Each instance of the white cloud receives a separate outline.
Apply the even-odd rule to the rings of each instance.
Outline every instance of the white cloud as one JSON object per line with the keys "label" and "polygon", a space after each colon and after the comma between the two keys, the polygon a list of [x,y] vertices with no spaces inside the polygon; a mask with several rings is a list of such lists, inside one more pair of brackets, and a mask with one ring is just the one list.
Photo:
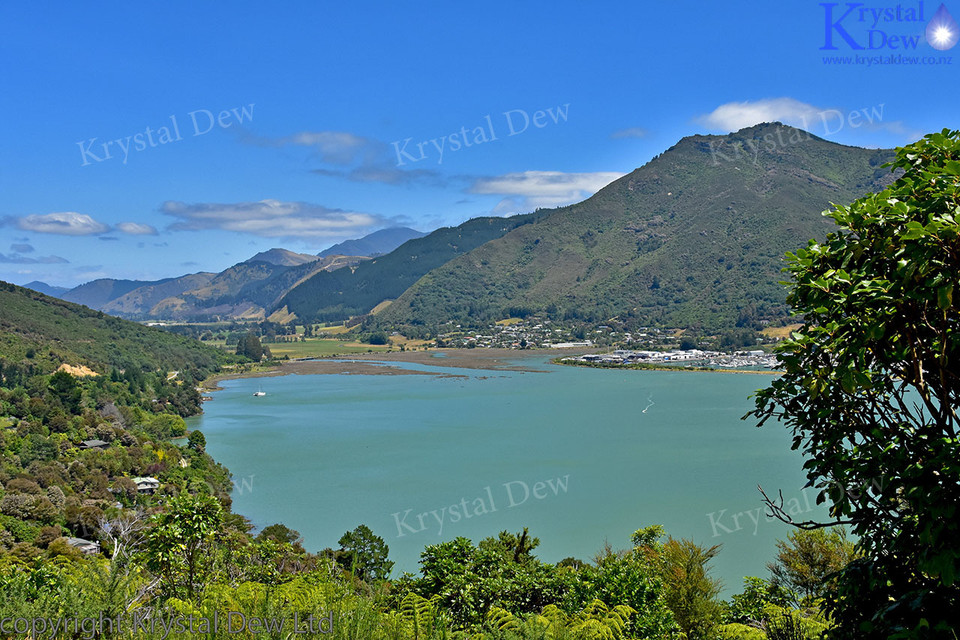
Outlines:
{"label": "white cloud", "polygon": [[227,203],[186,203],[171,201],[164,202],[161,208],[162,213],[180,219],[169,227],[173,230],[193,230],[216,229],[252,234],[263,237],[318,238],[335,238],[347,237],[384,225],[389,221],[383,217],[373,214],[332,209],[319,205],[301,202],[287,202],[268,199],[257,202]]}
{"label": "white cloud", "polygon": [[19,229],[42,233],[56,234],[73,236],[94,235],[104,233],[110,230],[108,226],[94,220],[90,215],[73,212],[56,212],[47,214],[34,214],[17,219],[16,223]]}
{"label": "white cloud", "polygon": [[763,99],[755,101],[733,102],[722,104],[710,113],[699,117],[695,120],[713,129],[728,132],[735,131],[758,124],[777,121],[810,131],[812,125],[818,122],[819,114],[825,110],[789,97]]}
{"label": "white cloud", "polygon": [[467,190],[468,193],[506,196],[494,209],[494,213],[502,215],[530,211],[540,207],[557,207],[584,200],[606,185],[624,175],[616,172],[570,173],[552,171],[527,171],[477,179]]}
{"label": "white cloud", "polygon": [[697,117],[695,121],[713,130],[728,133],[762,123],[781,122],[820,135],[829,136],[843,131],[847,133],[857,129],[869,131],[883,131],[912,140],[920,137],[920,133],[899,121],[885,120],[885,103],[851,109],[823,108],[788,97],[759,99],[755,101],[732,102],[721,105],[708,114]]}
{"label": "white cloud", "polygon": [[131,222],[121,222],[114,226],[116,230],[129,235],[158,235],[157,229],[150,225],[146,224]]}

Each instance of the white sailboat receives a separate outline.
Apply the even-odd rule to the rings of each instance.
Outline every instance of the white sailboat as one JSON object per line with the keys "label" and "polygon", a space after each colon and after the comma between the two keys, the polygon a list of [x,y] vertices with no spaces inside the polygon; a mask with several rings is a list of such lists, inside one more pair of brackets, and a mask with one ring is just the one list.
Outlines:
{"label": "white sailboat", "polygon": [[253,393],[254,398],[255,397],[260,397],[268,395],[266,393],[262,391],[262,388],[258,386],[258,391]]}

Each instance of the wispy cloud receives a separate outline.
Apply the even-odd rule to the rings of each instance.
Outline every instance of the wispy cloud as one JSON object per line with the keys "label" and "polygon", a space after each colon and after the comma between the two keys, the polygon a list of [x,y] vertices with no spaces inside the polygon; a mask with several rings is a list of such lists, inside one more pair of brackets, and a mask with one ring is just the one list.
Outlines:
{"label": "wispy cloud", "polygon": [[[34,214],[21,217],[7,217],[0,221],[0,226],[7,225],[14,226],[20,229],[41,233],[72,236],[82,236],[99,235],[114,231],[130,235],[157,235],[157,231],[152,225],[133,222],[121,222],[112,227],[95,219],[91,215],[74,212],[56,212],[47,214]],[[23,237],[20,244],[11,245],[11,249],[20,253],[25,253],[34,250]],[[20,251],[14,247],[31,247]],[[112,237],[103,237],[104,240],[117,240]]]}
{"label": "wispy cloud", "polygon": [[26,243],[15,243],[10,245],[10,250],[16,253],[29,253],[34,252],[35,248],[31,245]]}
{"label": "wispy cloud", "polygon": [[277,237],[331,239],[348,237],[388,224],[390,219],[374,214],[342,210],[304,202],[290,202],[269,199],[256,202],[226,203],[187,203],[171,201],[164,202],[161,208],[162,213],[179,219],[168,228],[177,231],[215,229],[253,234],[262,237]]}
{"label": "wispy cloud", "polygon": [[342,165],[347,165],[370,160],[381,154],[386,150],[386,146],[381,142],[347,132],[335,131],[323,131],[315,132],[305,131],[286,137],[272,140],[271,143],[277,146],[302,146],[314,149],[322,161],[329,164]]}
{"label": "wispy cloud", "polygon": [[318,175],[344,178],[354,182],[399,185],[427,184],[435,186],[443,186],[448,182],[437,172],[425,169],[414,169],[406,170],[398,168],[387,163],[381,163],[361,166],[350,170],[315,169],[311,172]]}
{"label": "wispy cloud", "polygon": [[157,235],[158,233],[157,229],[151,225],[133,222],[122,222],[115,225],[116,230],[129,235]]}
{"label": "wispy cloud", "polygon": [[503,215],[530,211],[540,207],[557,207],[580,201],[587,198],[606,185],[624,175],[618,172],[568,173],[554,171],[527,171],[492,177],[479,178],[467,189],[468,193],[506,196],[494,209],[494,213]]}
{"label": "wispy cloud", "polygon": [[645,138],[649,133],[646,129],[638,127],[633,127],[616,131],[609,136],[613,139]]}
{"label": "wispy cloud", "polygon": [[344,131],[303,131],[292,135],[276,138],[269,138],[247,134],[242,140],[248,143],[266,147],[304,147],[313,151],[318,162],[327,166],[310,170],[316,175],[339,178],[362,183],[377,183],[402,186],[417,184],[429,184],[433,186],[442,186],[446,183],[439,172],[423,169],[405,170],[397,167],[389,145],[382,141]]}
{"label": "wispy cloud", "polygon": [[37,257],[25,256],[20,254],[12,255],[8,255],[0,253],[0,263],[21,264],[61,264],[70,262],[66,259],[55,255]]}
{"label": "wispy cloud", "polygon": [[96,235],[108,232],[110,227],[97,221],[89,215],[75,212],[55,212],[47,214],[35,214],[13,219],[14,223],[19,229],[41,233],[75,236]]}

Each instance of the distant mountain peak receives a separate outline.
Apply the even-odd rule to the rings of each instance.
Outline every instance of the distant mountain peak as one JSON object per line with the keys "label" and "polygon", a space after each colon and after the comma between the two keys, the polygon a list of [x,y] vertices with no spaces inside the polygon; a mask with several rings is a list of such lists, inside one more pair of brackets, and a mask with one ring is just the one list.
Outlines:
{"label": "distant mountain peak", "polygon": [[67,287],[62,287],[53,285],[40,281],[35,280],[23,285],[25,287],[52,297],[59,297],[71,289]]}
{"label": "distant mountain peak", "polygon": [[700,141],[704,139],[728,139],[732,141],[736,140],[765,138],[772,141],[781,146],[809,140],[822,140],[824,139],[807,130],[783,123],[779,121],[774,121],[755,124],[729,133],[713,134],[695,134],[682,138],[679,144],[685,141]]}
{"label": "distant mountain peak", "polygon": [[281,248],[272,248],[269,250],[260,252],[242,263],[264,262],[279,266],[297,266],[318,260],[318,256],[307,254],[298,253]]}
{"label": "distant mountain peak", "polygon": [[379,230],[358,239],[345,241],[334,245],[318,254],[321,258],[332,255],[359,256],[371,257],[389,253],[408,241],[425,236],[425,233],[406,227],[392,227]]}

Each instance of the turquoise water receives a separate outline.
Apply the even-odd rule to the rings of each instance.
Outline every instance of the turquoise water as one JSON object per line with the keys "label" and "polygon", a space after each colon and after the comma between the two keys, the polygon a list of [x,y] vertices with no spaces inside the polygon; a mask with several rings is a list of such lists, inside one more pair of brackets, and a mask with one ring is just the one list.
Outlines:
{"label": "turquoise water", "polygon": [[[262,527],[279,521],[303,533],[307,550],[335,547],[340,536],[363,522],[388,543],[396,572],[415,571],[422,547],[462,535],[474,540],[527,526],[542,541],[536,555],[550,563],[571,556],[589,561],[608,539],[616,548],[628,546],[631,533],[642,525],[663,524],[671,535],[724,546],[713,566],[730,591],[739,590],[743,575],[767,575],[765,566],[774,556],[776,538],[786,538],[788,526],[765,518],[756,486],[783,492],[788,508],[805,519],[816,515],[812,491],[802,492],[801,456],[789,450],[790,435],[776,423],[760,429],[739,418],[753,406],[747,396],[771,380],[769,376],[665,371],[621,371],[548,365],[542,359],[525,361],[543,372],[473,371],[411,364],[410,369],[466,374],[464,378],[417,375],[298,375],[226,381],[189,427],[203,430],[212,456],[230,468],[235,481],[234,509]],[[251,396],[261,386],[267,397]]]}

